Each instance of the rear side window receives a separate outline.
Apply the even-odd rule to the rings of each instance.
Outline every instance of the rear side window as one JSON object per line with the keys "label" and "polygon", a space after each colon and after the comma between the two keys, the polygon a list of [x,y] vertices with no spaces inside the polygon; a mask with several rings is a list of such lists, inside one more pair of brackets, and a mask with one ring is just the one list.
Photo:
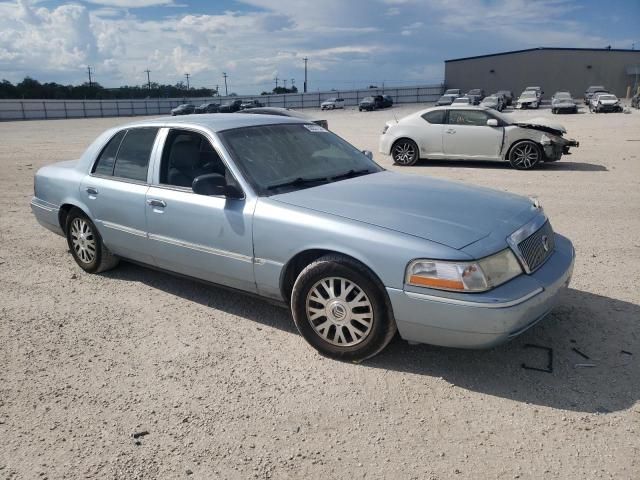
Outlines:
{"label": "rear side window", "polygon": [[445,121],[446,110],[436,110],[434,111],[428,112],[422,115],[423,119],[432,124],[443,124]]}
{"label": "rear side window", "polygon": [[98,175],[111,176],[113,175],[113,170],[116,156],[122,140],[127,130],[122,130],[113,137],[104,148],[95,164],[92,172]]}
{"label": "rear side window", "polygon": [[148,167],[150,156],[158,129],[156,128],[135,128],[127,131],[126,135],[122,141],[118,152],[113,175],[117,177],[146,182]]}

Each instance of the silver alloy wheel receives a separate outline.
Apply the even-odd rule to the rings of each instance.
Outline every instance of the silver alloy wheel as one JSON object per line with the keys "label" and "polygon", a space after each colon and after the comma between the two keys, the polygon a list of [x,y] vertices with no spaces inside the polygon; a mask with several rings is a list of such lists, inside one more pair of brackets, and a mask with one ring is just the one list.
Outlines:
{"label": "silver alloy wheel", "polygon": [[538,163],[540,154],[538,148],[533,144],[529,142],[525,142],[515,146],[511,154],[513,163],[518,167],[527,169],[532,167]]}
{"label": "silver alloy wheel", "polygon": [[309,291],[306,301],[306,311],[308,320],[315,332],[325,341],[336,346],[347,347],[359,344],[367,338],[373,326],[374,318],[373,307],[366,293],[353,281],[340,277],[328,277],[317,282]]}
{"label": "silver alloy wheel", "polygon": [[393,151],[393,157],[396,163],[403,165],[412,163],[415,158],[416,154],[415,148],[413,144],[408,142],[399,142],[394,146]]}
{"label": "silver alloy wheel", "polygon": [[85,264],[89,264],[94,261],[96,254],[96,239],[91,227],[85,219],[77,217],[73,221],[71,227],[71,237],[72,245],[78,258]]}

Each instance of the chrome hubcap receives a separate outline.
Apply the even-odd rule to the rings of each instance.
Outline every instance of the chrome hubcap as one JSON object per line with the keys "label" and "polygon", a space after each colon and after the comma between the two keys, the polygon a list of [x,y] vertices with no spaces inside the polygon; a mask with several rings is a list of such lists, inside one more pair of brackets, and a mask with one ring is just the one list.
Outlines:
{"label": "chrome hubcap", "polygon": [[526,168],[530,168],[535,165],[538,161],[539,153],[536,147],[531,144],[527,143],[514,147],[513,155],[514,163],[518,166]]}
{"label": "chrome hubcap", "polygon": [[360,287],[352,281],[339,277],[329,277],[318,282],[310,289],[306,303],[306,309],[307,317],[314,331],[324,340],[334,345],[346,347],[361,343],[370,334],[374,321],[372,305],[368,297]]}
{"label": "chrome hubcap", "polygon": [[409,143],[402,143],[394,146],[394,159],[397,163],[402,164],[407,164],[413,161],[416,153],[413,145]]}
{"label": "chrome hubcap", "polygon": [[94,234],[88,222],[81,218],[75,218],[72,223],[70,233],[71,235],[72,245],[77,256],[83,263],[89,264],[95,259],[96,253],[96,243]]}

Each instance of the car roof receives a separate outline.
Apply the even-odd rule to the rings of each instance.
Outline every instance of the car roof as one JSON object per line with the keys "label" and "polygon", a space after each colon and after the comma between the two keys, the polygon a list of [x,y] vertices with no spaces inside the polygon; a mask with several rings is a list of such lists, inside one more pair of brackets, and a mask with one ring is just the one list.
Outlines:
{"label": "car roof", "polygon": [[219,132],[230,129],[266,125],[300,123],[309,123],[309,121],[294,117],[290,117],[271,115],[251,115],[236,113],[216,113],[210,114],[187,115],[178,117],[168,116],[133,122],[123,126],[128,128],[150,126],[156,126],[160,127],[171,126],[200,126],[214,132]]}

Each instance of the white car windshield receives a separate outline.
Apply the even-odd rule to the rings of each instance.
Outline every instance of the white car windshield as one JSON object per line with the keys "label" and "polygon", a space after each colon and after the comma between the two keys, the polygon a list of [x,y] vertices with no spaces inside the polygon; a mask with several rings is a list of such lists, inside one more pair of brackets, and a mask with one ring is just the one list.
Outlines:
{"label": "white car windshield", "polygon": [[526,91],[522,93],[521,98],[532,98],[536,97],[536,93],[533,91]]}
{"label": "white car windshield", "polygon": [[600,100],[617,100],[617,98],[615,95],[607,94],[605,95],[600,95],[597,97],[599,101]]}

